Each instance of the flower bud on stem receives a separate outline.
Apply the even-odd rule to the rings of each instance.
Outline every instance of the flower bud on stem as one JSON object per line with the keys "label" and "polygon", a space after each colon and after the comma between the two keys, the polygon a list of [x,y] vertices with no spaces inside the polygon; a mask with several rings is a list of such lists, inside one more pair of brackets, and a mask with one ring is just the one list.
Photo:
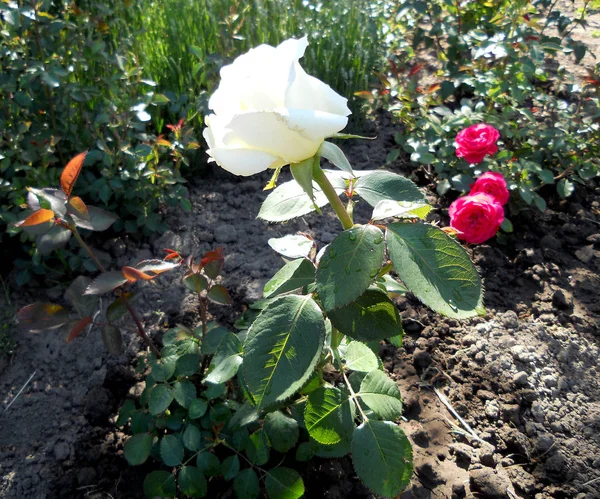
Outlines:
{"label": "flower bud on stem", "polygon": [[354,225],[353,221],[336,192],[334,188],[319,165],[315,164],[313,171],[313,178],[329,201],[344,229],[345,230],[350,229]]}

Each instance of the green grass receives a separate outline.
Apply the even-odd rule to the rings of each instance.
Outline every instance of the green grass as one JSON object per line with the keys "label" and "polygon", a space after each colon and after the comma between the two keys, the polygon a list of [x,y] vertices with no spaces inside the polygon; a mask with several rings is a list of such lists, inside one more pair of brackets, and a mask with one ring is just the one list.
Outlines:
{"label": "green grass", "polygon": [[262,43],[275,45],[288,38],[308,35],[310,44],[302,63],[307,72],[330,84],[336,91],[353,101],[354,92],[369,89],[373,68],[380,66],[385,52],[383,47],[380,22],[383,17],[379,7],[366,0],[323,0],[319,2],[298,0],[140,0],[129,10],[130,28],[135,33],[132,51],[146,76],[158,82],[160,89],[197,97],[212,91],[218,80],[218,70],[238,55]]}

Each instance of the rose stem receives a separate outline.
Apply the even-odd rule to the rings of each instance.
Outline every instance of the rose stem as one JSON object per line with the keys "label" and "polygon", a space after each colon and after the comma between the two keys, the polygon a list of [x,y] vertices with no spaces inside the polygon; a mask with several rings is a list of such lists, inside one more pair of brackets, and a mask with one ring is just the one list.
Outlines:
{"label": "rose stem", "polygon": [[[135,311],[129,302],[123,290],[121,290],[121,299],[132,318],[136,324],[139,335],[158,358],[161,356],[160,352],[146,333]],[[69,228],[80,245],[87,253],[101,272],[106,272],[106,270],[96,256],[90,247],[84,242],[76,228],[69,226]]]}
{"label": "rose stem", "polygon": [[315,181],[319,186],[329,201],[342,225],[345,230],[350,229],[354,225],[352,220],[332,185],[319,165],[315,165],[313,169],[313,177]]}

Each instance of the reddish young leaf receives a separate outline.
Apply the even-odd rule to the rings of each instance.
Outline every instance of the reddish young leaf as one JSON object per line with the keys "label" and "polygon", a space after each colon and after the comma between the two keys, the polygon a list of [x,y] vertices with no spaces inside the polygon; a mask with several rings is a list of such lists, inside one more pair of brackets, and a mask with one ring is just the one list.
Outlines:
{"label": "reddish young leaf", "polygon": [[148,272],[152,272],[157,275],[164,272],[171,270],[179,266],[179,263],[170,262],[163,260],[153,259],[151,260],[145,260],[135,265],[135,268],[140,271],[147,273]]}
{"label": "reddish young leaf", "polygon": [[86,316],[76,323],[70,332],[66,342],[69,343],[74,339],[79,336],[82,331],[92,322],[92,316]]}
{"label": "reddish young leaf", "polygon": [[54,217],[54,213],[52,210],[44,209],[39,209],[24,220],[19,226],[23,227],[39,225],[51,221]]}
{"label": "reddish young leaf", "polygon": [[86,205],[80,197],[75,196],[70,198],[68,204],[68,211],[75,215],[75,216],[84,220],[90,220],[90,217],[88,209]]}
{"label": "reddish young leaf", "polygon": [[19,310],[17,314],[17,318],[19,325],[29,332],[39,332],[47,330],[55,329],[62,326],[68,322],[69,318],[68,312],[61,306],[50,303],[41,303],[37,302],[26,306]]}
{"label": "reddish young leaf", "polygon": [[179,254],[177,253],[169,253],[168,255],[164,257],[164,260],[167,261],[172,259],[181,258]]}
{"label": "reddish young leaf", "polygon": [[76,181],[79,175],[83,165],[83,163],[88,152],[86,151],[77,155],[72,159],[69,162],[64,169],[61,175],[60,180],[61,187],[66,195],[70,196]]}
{"label": "reddish young leaf", "polygon": [[423,69],[425,65],[425,63],[421,62],[419,62],[412,67],[408,74],[408,75],[412,77]]}
{"label": "reddish young leaf", "polygon": [[206,274],[212,279],[216,278],[221,272],[224,261],[223,251],[220,247],[215,250],[207,252],[204,256],[201,261],[201,267],[203,267]]}
{"label": "reddish young leaf", "polygon": [[129,266],[122,267],[122,272],[126,279],[131,282],[135,282],[139,279],[144,280],[151,280],[156,276],[151,276],[139,270]]}

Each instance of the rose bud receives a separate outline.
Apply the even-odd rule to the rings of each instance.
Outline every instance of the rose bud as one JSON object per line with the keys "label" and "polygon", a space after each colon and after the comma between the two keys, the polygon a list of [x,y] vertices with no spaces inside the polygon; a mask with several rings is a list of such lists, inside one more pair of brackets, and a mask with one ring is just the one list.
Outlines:
{"label": "rose bud", "polygon": [[486,155],[496,153],[498,150],[496,143],[500,136],[499,132],[493,126],[485,124],[477,124],[468,127],[457,134],[455,142],[457,157],[464,158],[468,163],[473,164],[481,162]]}
{"label": "rose bud", "polygon": [[458,231],[458,237],[463,240],[470,243],[477,244],[481,243],[489,239],[495,235],[504,219],[504,211],[502,205],[491,196],[483,193],[479,193],[462,197],[453,202],[449,208],[450,226]]}

